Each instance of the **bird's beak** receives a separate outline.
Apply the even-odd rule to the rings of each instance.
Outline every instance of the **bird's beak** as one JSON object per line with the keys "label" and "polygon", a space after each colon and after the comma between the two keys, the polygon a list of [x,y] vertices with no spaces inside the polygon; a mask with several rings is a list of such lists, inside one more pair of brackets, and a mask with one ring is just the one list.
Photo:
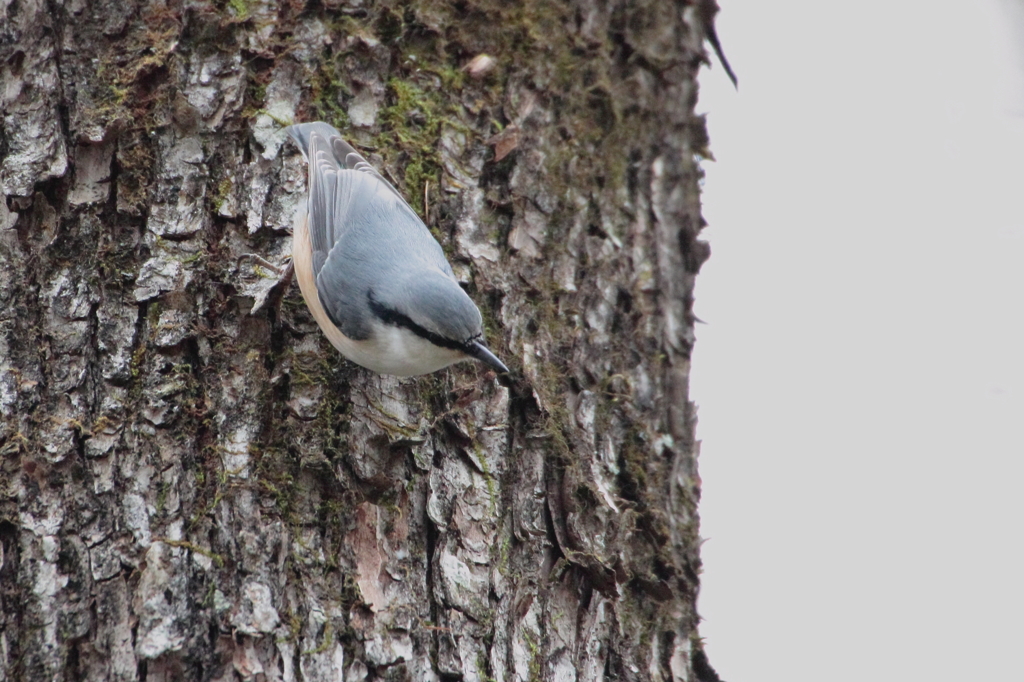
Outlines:
{"label": "bird's beak", "polygon": [[509,369],[484,345],[478,341],[471,341],[466,348],[466,353],[470,356],[490,366],[501,373],[508,373]]}

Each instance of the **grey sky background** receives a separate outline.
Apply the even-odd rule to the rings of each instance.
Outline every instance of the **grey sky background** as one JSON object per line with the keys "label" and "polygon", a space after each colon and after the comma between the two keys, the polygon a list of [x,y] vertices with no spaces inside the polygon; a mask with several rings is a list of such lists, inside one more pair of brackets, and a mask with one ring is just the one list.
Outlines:
{"label": "grey sky background", "polygon": [[741,85],[736,93],[718,64],[702,73],[699,111],[707,113],[715,162],[705,162],[704,204],[712,255],[698,279],[695,312],[702,319],[693,364],[692,397],[699,405],[704,573],[700,605],[709,660],[727,682],[885,680],[1024,680],[1024,155],[1024,50],[1012,36],[1024,37],[1024,0],[823,2],[819,0],[721,0],[718,31]]}

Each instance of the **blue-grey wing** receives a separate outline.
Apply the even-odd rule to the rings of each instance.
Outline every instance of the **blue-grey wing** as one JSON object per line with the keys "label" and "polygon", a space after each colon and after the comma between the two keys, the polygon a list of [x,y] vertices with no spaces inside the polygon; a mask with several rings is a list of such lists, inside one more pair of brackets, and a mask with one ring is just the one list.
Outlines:
{"label": "blue-grey wing", "polygon": [[409,277],[423,267],[439,269],[450,277],[454,277],[441,248],[420,219],[393,187],[327,124],[313,123],[289,127],[289,133],[304,149],[309,166],[309,192],[308,215],[313,272],[320,301],[331,320],[350,338],[358,340],[369,337],[371,315],[368,302],[371,290],[386,298],[391,290],[409,285]]}

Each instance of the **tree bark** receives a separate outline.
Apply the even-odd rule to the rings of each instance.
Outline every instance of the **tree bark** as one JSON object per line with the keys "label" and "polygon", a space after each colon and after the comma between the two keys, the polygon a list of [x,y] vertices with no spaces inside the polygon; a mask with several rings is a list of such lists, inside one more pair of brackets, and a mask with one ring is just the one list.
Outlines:
{"label": "tree bark", "polygon": [[[688,394],[693,279],[709,251],[701,240],[698,154],[707,155],[704,122],[693,114],[704,34],[689,3],[637,0],[375,2],[370,0],[2,0],[0,174],[0,401],[0,680],[717,680],[702,653],[695,604],[700,574],[695,418]],[[430,376],[401,380],[357,368],[332,350],[280,268],[289,256],[291,216],[305,192],[304,164],[280,133],[281,124],[316,119],[332,122],[396,184],[430,225],[487,321],[488,344],[514,371],[506,381],[468,362]]]}

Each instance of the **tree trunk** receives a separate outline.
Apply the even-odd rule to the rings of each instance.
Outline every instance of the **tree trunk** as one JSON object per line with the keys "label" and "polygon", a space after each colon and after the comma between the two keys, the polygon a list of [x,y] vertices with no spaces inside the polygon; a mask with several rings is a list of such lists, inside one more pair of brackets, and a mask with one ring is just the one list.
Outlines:
{"label": "tree trunk", "polygon": [[[697,154],[707,153],[703,120],[693,114],[703,34],[691,5],[651,0],[376,2],[370,0],[1,0],[0,67],[2,82],[0,253],[0,680],[716,680],[701,650],[695,606],[700,571],[694,414],[688,398],[693,279],[709,251],[701,241]],[[321,335],[292,283],[272,269],[288,261],[292,215],[306,188],[302,159],[280,134],[281,124],[318,119],[332,122],[390,178],[431,226],[487,321],[488,344],[514,371],[506,382],[474,362],[413,380],[379,376],[344,361]]]}

